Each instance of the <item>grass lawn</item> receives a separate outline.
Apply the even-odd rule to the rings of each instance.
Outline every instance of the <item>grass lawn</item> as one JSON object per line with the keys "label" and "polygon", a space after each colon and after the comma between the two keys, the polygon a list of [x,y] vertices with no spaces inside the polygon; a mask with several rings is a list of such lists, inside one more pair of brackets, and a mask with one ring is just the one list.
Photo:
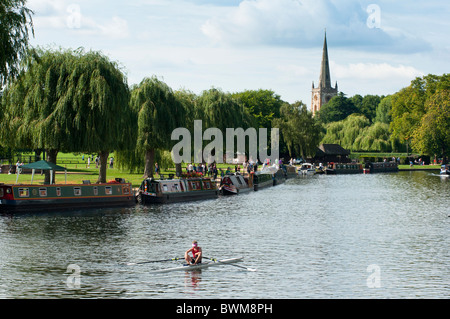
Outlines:
{"label": "grass lawn", "polygon": [[442,165],[413,165],[411,168],[410,165],[399,165],[399,170],[426,170],[430,169],[439,170],[441,166]]}
{"label": "grass lawn", "polygon": [[[90,180],[92,184],[98,180],[98,170],[95,166],[95,163],[91,163],[89,168],[85,167],[88,165],[81,163],[75,164],[57,164],[67,168],[67,183],[74,184],[81,184],[83,180]],[[131,182],[134,189],[140,186],[143,179],[143,173],[133,173],[125,172],[119,169],[114,168],[112,169],[108,167],[107,170],[107,181],[117,178],[123,178],[127,181]],[[9,174],[0,174],[0,183],[11,184],[16,182],[17,175],[15,174],[7,175]],[[18,183],[26,184],[31,182],[31,174],[21,174],[18,179]],[[33,179],[33,184],[42,184],[44,181],[44,175],[41,175],[40,172],[36,172]],[[65,183],[65,179],[64,172],[56,172],[56,183]],[[162,174],[167,178],[169,174],[175,174],[175,168],[167,170],[162,170]],[[229,167],[234,170],[234,165],[220,164],[217,166],[225,171],[227,167]],[[182,170],[185,171],[185,165]],[[220,177],[220,170],[219,175]]]}

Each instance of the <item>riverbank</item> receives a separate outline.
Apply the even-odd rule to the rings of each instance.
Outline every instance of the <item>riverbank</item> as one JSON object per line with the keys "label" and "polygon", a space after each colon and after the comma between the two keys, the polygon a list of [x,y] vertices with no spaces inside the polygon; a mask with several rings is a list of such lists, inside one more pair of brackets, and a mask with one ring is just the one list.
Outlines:
{"label": "riverbank", "polygon": [[399,165],[399,171],[436,171],[440,171],[440,165],[412,165],[414,166],[406,165]]}
{"label": "riverbank", "polygon": [[[95,166],[88,168],[79,168],[80,165],[71,164],[73,165],[64,165],[68,168],[67,175],[67,183],[77,184],[87,180],[92,182],[96,182],[98,175],[98,170]],[[124,172],[116,168],[107,168],[107,180],[113,180],[116,178],[122,178],[132,183],[132,188],[138,188],[141,184],[143,177],[143,173],[134,173]],[[431,171],[435,172],[440,170],[440,165],[415,165],[411,167],[410,165],[399,165],[399,171]],[[0,175],[0,183],[10,183],[14,184],[16,181],[17,175],[4,173]],[[30,182],[31,174],[24,174],[19,176],[19,183],[26,183]],[[44,175],[39,174],[35,174],[33,181],[34,184],[44,183]],[[58,183],[64,183],[64,172],[57,172],[56,181]],[[161,172],[166,178],[171,174],[175,174],[175,168],[171,169],[168,169]],[[228,165],[226,164],[221,164],[220,168],[225,171]],[[156,179],[160,176],[156,175]],[[234,169],[234,166],[229,168]]]}

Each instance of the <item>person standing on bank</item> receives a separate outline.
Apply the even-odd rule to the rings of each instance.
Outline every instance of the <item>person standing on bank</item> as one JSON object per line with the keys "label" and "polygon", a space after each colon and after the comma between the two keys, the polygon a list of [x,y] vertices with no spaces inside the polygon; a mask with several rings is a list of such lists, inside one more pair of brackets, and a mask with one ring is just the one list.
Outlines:
{"label": "person standing on bank", "polygon": [[[196,240],[195,239],[192,243],[192,248],[188,249],[185,253],[185,259],[188,264],[193,264],[193,265],[201,263],[202,257],[202,248],[198,246],[198,244]],[[189,253],[192,253],[192,256],[189,255]]]}

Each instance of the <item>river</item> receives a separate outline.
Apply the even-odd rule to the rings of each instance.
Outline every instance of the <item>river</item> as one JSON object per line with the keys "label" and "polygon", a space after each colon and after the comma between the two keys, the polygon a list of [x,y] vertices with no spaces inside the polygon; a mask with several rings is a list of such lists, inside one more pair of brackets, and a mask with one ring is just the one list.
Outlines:
{"label": "river", "polygon": [[[0,298],[199,298],[265,298],[448,298],[450,294],[450,181],[423,171],[365,175],[318,175],[292,179],[281,185],[256,192],[191,203],[107,209],[0,215]],[[175,272],[155,275],[150,272],[155,269],[180,265],[178,261],[144,264],[131,266],[126,263],[181,257],[194,239],[198,240],[205,256],[220,259],[244,256],[241,266],[256,268],[255,272],[228,265],[209,268],[199,272]]]}

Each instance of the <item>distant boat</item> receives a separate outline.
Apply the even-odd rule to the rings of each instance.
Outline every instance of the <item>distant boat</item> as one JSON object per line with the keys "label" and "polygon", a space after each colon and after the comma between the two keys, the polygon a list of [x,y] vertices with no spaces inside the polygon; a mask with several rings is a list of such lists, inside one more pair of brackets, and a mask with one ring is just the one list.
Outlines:
{"label": "distant boat", "polygon": [[314,175],[316,172],[316,170],[313,164],[309,163],[303,163],[299,169],[298,170],[298,174],[301,175]]}
{"label": "distant boat", "polygon": [[443,165],[441,166],[440,175],[443,176],[447,177],[450,176],[450,166],[448,163],[447,165]]}
{"label": "distant boat", "polygon": [[152,178],[147,178],[142,182],[137,195],[137,201],[142,204],[156,204],[180,202],[193,201],[207,199],[217,198],[219,193],[216,182],[208,178],[198,177],[185,177],[187,178],[160,180],[156,180]]}
{"label": "distant boat", "polygon": [[366,163],[364,168],[363,171],[365,174],[372,173],[396,172],[398,172],[398,164],[395,162],[369,162],[371,163]]}
{"label": "distant boat", "polygon": [[290,166],[285,166],[286,172],[286,178],[288,179],[293,178],[298,176],[296,167],[294,166],[288,165]]}
{"label": "distant boat", "polygon": [[[32,184],[32,182],[27,184],[0,184],[0,209],[10,211],[36,211],[75,208],[110,207],[115,206],[128,206],[135,205],[135,201],[132,191],[131,183],[127,183],[124,179],[118,178],[107,183],[91,184],[90,181],[86,181],[82,184]],[[45,161],[37,162],[22,166],[23,169],[32,169],[32,181],[33,179],[35,170],[65,171],[65,168]]]}
{"label": "distant boat", "polygon": [[358,163],[333,163],[333,162],[329,164],[325,170],[325,174],[332,174],[330,175],[339,174],[354,174],[363,173],[363,169],[362,164]]}
{"label": "distant boat", "polygon": [[237,173],[238,174],[227,174],[221,179],[221,183],[219,189],[223,195],[230,195],[241,194],[253,190],[253,186],[252,181],[247,178],[245,178],[241,175]]}
{"label": "distant boat", "polygon": [[285,171],[283,169],[279,169],[273,174],[274,186],[279,185],[283,183],[287,180],[287,177]]}
{"label": "distant boat", "polygon": [[274,166],[268,166],[270,167],[265,167],[260,171],[255,172],[251,174],[255,191],[257,191],[270,186],[274,186],[274,175],[278,170],[279,169]]}

